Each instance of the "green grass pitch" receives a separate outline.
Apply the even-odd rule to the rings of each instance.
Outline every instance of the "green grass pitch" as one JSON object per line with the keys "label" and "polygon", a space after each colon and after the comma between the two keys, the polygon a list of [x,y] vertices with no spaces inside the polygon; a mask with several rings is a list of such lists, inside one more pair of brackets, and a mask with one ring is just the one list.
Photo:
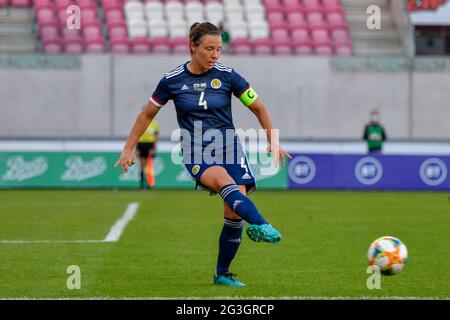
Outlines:
{"label": "green grass pitch", "polygon": [[[212,280],[216,262],[219,234],[223,223],[222,202],[218,196],[210,197],[206,192],[192,191],[79,191],[2,190],[0,194],[0,298],[207,298],[275,298],[292,299],[313,298],[450,298],[450,204],[446,193],[414,192],[257,191],[250,196],[264,215],[284,236],[280,245],[251,242],[244,233],[240,250],[231,268],[247,286],[243,288],[214,287]],[[409,263],[400,275],[381,277],[381,289],[367,289],[367,250],[372,241],[383,235],[397,236],[405,243],[409,251]],[[53,242],[79,240],[102,240],[132,201],[140,204],[135,216],[126,226],[118,242]],[[69,265],[78,265],[81,273],[81,289],[67,289],[66,281],[70,275],[66,271]],[[23,243],[6,243],[5,240],[23,240]],[[34,242],[37,240],[50,240],[46,243]]]}

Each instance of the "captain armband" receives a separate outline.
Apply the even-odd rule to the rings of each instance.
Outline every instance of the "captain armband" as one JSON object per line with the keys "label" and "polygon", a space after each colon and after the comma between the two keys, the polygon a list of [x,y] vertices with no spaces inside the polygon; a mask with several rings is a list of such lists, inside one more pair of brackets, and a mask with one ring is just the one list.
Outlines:
{"label": "captain armband", "polygon": [[250,87],[248,88],[247,88],[239,98],[242,103],[246,106],[248,107],[249,106],[254,102],[255,102],[258,97],[258,94]]}

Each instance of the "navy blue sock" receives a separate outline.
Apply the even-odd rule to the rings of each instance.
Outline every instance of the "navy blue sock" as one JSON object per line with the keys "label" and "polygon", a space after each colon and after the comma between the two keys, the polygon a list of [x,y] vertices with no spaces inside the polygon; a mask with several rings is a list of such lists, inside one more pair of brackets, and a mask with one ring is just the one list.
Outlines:
{"label": "navy blue sock", "polygon": [[231,209],[239,215],[239,216],[250,224],[254,224],[259,225],[268,223],[260,213],[254,204],[250,199],[240,192],[236,184],[231,184],[223,187],[220,191],[220,195]]}
{"label": "navy blue sock", "polygon": [[242,219],[231,219],[225,218],[224,225],[220,236],[219,243],[219,251],[217,265],[217,274],[219,275],[224,274],[229,271],[229,267],[237,252],[241,242],[242,238],[242,233],[244,222]]}

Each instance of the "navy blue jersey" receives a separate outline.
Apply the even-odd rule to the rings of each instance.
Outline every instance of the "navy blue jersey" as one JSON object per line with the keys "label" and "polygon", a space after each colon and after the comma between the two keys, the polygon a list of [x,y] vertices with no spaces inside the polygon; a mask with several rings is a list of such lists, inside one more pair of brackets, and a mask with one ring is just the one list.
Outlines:
{"label": "navy blue jersey", "polygon": [[225,129],[234,129],[232,117],[231,104],[232,94],[239,98],[249,86],[248,82],[234,70],[216,62],[213,68],[202,74],[194,74],[189,71],[186,63],[181,65],[165,75],[160,81],[156,89],[150,99],[153,104],[160,108],[172,99],[175,105],[178,123],[181,128],[193,133],[195,121],[201,121],[203,133],[209,129],[217,129],[221,131]]}

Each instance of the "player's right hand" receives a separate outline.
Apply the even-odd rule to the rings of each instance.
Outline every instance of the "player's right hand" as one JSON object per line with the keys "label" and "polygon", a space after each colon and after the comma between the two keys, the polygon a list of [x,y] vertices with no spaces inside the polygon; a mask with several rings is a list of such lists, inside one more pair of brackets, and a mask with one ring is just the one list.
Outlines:
{"label": "player's right hand", "polygon": [[122,173],[124,173],[128,172],[128,167],[134,165],[136,161],[136,157],[132,151],[133,150],[130,150],[124,149],[120,157],[116,163],[114,167],[118,167],[120,163],[121,167]]}

